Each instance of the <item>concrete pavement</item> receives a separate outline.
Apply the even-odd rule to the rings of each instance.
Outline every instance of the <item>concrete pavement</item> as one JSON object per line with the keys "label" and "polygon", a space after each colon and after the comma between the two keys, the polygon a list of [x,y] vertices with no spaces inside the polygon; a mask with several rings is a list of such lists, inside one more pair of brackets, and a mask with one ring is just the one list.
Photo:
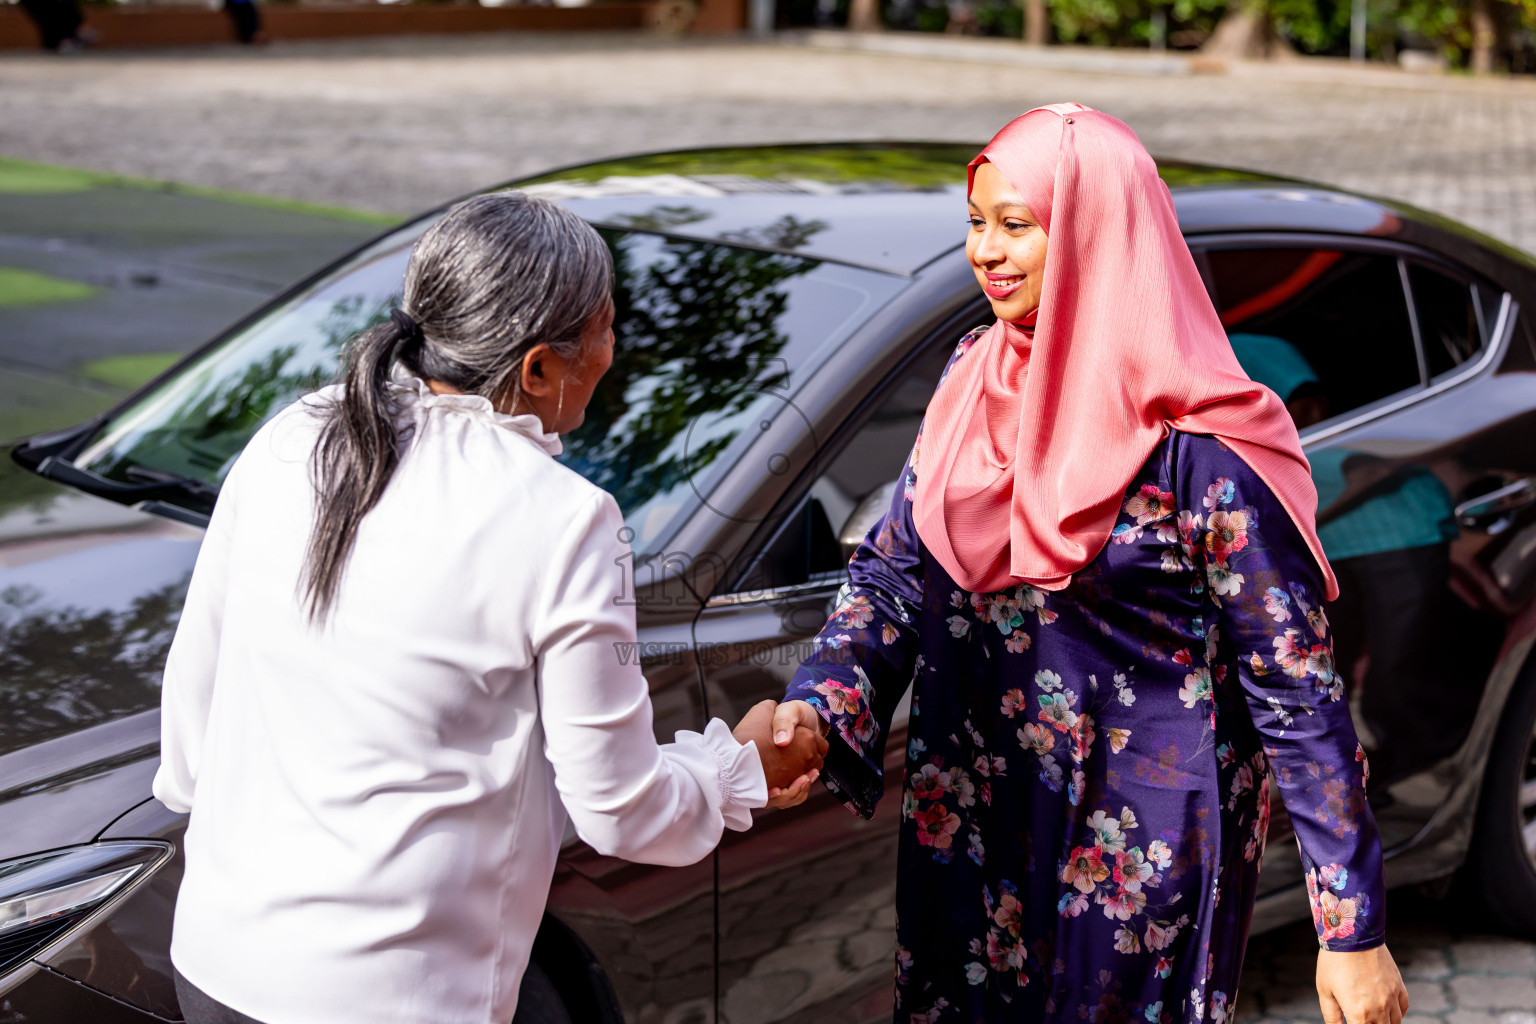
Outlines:
{"label": "concrete pavement", "polygon": [[[1411,1005],[1405,1024],[1536,1024],[1536,943],[1479,930],[1474,908],[1451,900],[1436,902],[1410,891],[1396,891],[1390,898],[1388,942],[1408,988]],[[1310,921],[1251,939],[1234,1024],[1319,1024],[1323,1020],[1315,992],[1316,940]]]}
{"label": "concrete pavement", "polygon": [[983,60],[984,39],[940,57],[842,51],[820,46],[607,36],[491,35],[461,38],[410,38],[85,56],[68,62],[30,54],[0,63],[0,153],[36,160],[405,214],[504,179],[562,164],[644,150],[722,143],[884,138],[983,141],[1009,118],[1035,104],[1076,98],[1131,123],[1155,154],[1276,171],[1405,200],[1462,220],[1526,249],[1536,249],[1536,90],[1529,83],[1433,78],[1311,64],[1286,68],[1237,65],[1226,75],[1101,73]]}

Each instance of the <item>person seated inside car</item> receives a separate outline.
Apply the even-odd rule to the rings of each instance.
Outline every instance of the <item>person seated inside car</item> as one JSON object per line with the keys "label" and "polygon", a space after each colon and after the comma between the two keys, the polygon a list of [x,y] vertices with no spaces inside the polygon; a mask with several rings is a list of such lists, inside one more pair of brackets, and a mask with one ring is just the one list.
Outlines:
{"label": "person seated inside car", "polygon": [[[1387,785],[1457,749],[1471,722],[1447,722],[1446,680],[1455,674],[1445,663],[1443,637],[1449,608],[1450,542],[1458,536],[1451,495],[1441,481],[1423,465],[1390,460],[1341,446],[1306,451],[1318,493],[1318,534],[1340,581],[1340,598],[1331,608],[1336,664],[1346,680],[1357,680],[1362,742],[1370,752],[1375,797]],[[1288,340],[1273,335],[1234,333],[1228,337],[1245,372],[1281,397],[1300,431],[1334,416],[1328,392],[1301,351]],[[1309,614],[1313,609],[1292,606],[1292,594],[1274,593],[1275,614]]]}

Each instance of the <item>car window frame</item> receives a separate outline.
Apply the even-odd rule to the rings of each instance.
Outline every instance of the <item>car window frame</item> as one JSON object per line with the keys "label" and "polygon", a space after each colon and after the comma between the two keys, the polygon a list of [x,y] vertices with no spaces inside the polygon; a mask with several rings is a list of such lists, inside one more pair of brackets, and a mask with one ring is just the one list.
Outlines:
{"label": "car window frame", "polygon": [[939,326],[924,333],[917,341],[908,343],[885,375],[832,431],[830,441],[808,468],[785,489],[760,527],[748,540],[732,564],[732,571],[724,577],[730,582],[705,597],[704,609],[776,602],[822,592],[832,594],[848,582],[847,567],[818,574],[804,582],[758,590],[741,590],[741,585],[761,557],[787,527],[830,460],[834,460],[932,346],[952,347],[969,331],[994,319],[987,300],[979,294],[945,316]]}
{"label": "car window frame", "polygon": [[[1398,241],[1318,232],[1223,232],[1189,236],[1185,239],[1210,289],[1206,253],[1223,250],[1269,248],[1279,249],[1324,248],[1349,253],[1385,255],[1395,258],[1411,329],[1420,380],[1418,387],[1398,391],[1348,410],[1299,432],[1303,448],[1339,435],[1433,397],[1479,374],[1499,361],[1507,348],[1519,305],[1507,290],[1440,254]],[[1411,260],[1476,290],[1470,297],[1481,329],[1487,316],[1482,301],[1482,293],[1498,296],[1497,314],[1484,333],[1477,355],[1436,379],[1431,378],[1407,266]]]}
{"label": "car window frame", "polygon": [[[1186,241],[1209,290],[1209,269],[1204,255],[1212,250],[1248,248],[1328,248],[1348,252],[1383,254],[1396,258],[1410,320],[1420,380],[1419,386],[1393,393],[1316,424],[1299,434],[1304,449],[1429,399],[1478,375],[1497,364],[1508,350],[1520,306],[1507,289],[1437,253],[1397,241],[1318,232],[1230,231],[1186,236]],[[1483,293],[1498,296],[1493,323],[1487,324],[1481,293],[1471,296],[1480,327],[1486,327],[1478,355],[1431,381],[1406,264],[1411,259]],[[761,528],[750,537],[726,578],[731,582],[705,597],[704,608],[770,603],[823,591],[832,593],[846,581],[846,572],[761,591],[742,591],[739,586],[765,550],[775,541],[816,480],[815,466],[785,489]],[[989,317],[984,300],[964,304],[921,340],[909,346],[880,384],[838,425],[825,452],[833,458],[870,417],[929,344],[942,344],[945,334],[955,338]]]}
{"label": "car window frame", "polygon": [[[1448,370],[1442,371],[1437,375],[1430,372],[1427,345],[1423,339],[1422,326],[1418,321],[1419,311],[1416,303],[1410,308],[1419,337],[1424,364],[1423,374],[1427,387],[1457,377],[1465,367],[1477,363],[1496,342],[1495,330],[1505,290],[1474,273],[1460,269],[1443,259],[1426,258],[1418,252],[1409,252],[1400,259],[1400,265],[1403,269],[1405,285],[1411,300],[1413,296],[1411,281],[1407,276],[1409,263],[1415,263],[1458,283],[1469,290],[1471,304],[1481,343],[1475,355]],[[1495,311],[1494,322],[1489,322],[1484,295],[1494,295],[1500,302]]]}

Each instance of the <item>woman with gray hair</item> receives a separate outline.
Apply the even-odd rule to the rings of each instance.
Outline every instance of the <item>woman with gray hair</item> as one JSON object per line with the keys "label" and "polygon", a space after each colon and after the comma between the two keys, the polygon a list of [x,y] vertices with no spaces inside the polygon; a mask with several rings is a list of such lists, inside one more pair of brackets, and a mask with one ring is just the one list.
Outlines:
{"label": "woman with gray hair", "polygon": [[772,701],[753,709],[734,732],[718,719],[663,746],[656,743],[646,682],[635,663],[614,653],[636,639],[634,607],[621,602],[622,518],[613,498],[554,460],[612,359],[612,259],[603,239],[577,215],[513,191],[458,204],[420,238],[410,258],[401,307],[351,343],[344,381],[298,401],[257,433],[228,475],[204,542],[165,671],[158,799],[190,817],[171,951],[186,1020],[321,1024],[504,1024],[512,1018],[567,818],[599,853],[659,864],[691,864],[711,851],[725,828],[749,828],[751,807],[802,801],[827,746],[815,730],[802,728],[788,750],[771,742]]}

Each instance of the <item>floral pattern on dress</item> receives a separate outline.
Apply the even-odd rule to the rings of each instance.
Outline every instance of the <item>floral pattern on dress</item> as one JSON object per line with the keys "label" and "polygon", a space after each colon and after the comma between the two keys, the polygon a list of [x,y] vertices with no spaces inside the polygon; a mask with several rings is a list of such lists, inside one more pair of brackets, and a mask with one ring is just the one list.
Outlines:
{"label": "floral pattern on dress", "polygon": [[[869,816],[883,791],[881,766],[894,707],[913,685],[900,813],[895,1021],[1226,1023],[1232,1010],[1268,827],[1271,791],[1276,786],[1296,830],[1320,944],[1336,950],[1365,949],[1383,941],[1381,857],[1377,832],[1363,793],[1368,772],[1333,660],[1319,567],[1279,501],[1241,459],[1214,438],[1172,432],[1128,485],[1109,544],[1063,591],[1022,586],[980,595],[960,588],[925,550],[912,522],[922,431],[889,508],[850,562],[850,584],[786,695],[811,702],[831,724],[836,738],[821,777],[855,812]],[[981,334],[974,331],[957,348],[951,366]]]}

